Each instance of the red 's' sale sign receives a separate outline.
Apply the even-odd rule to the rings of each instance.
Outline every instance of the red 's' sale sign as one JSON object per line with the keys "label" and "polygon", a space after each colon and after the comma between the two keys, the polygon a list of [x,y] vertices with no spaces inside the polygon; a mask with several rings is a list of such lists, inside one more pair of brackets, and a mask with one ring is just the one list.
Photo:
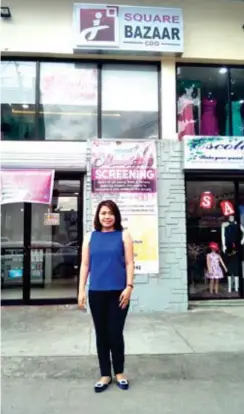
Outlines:
{"label": "red 's' sale sign", "polygon": [[200,207],[204,209],[211,209],[213,206],[214,202],[214,198],[213,194],[209,191],[206,191],[202,193],[200,199]]}

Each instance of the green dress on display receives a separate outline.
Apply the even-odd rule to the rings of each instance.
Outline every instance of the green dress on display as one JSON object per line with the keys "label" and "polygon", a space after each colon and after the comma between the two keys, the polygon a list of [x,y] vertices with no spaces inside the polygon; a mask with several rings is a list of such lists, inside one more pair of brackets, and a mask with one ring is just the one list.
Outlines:
{"label": "green dress on display", "polygon": [[[241,114],[241,105],[240,101],[232,101],[232,118],[233,132],[233,136],[243,136],[244,134],[244,123]],[[226,107],[228,115],[226,122],[226,136],[230,136],[229,118],[228,103]]]}

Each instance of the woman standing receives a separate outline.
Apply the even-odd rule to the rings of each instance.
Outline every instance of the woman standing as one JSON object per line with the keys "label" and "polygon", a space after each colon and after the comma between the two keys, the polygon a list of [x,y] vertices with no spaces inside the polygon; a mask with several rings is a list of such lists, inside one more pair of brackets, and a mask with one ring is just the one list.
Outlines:
{"label": "woman standing", "polygon": [[103,201],[98,205],[94,220],[95,231],[87,234],[84,240],[82,248],[82,261],[80,275],[80,281],[78,303],[80,308],[84,309],[86,305],[86,295],[85,288],[89,272],[90,274],[89,297],[89,303],[96,333],[96,338],[97,350],[101,374],[101,378],[94,388],[95,392],[104,392],[112,382],[111,363],[110,354],[111,352],[113,368],[117,384],[120,389],[127,390],[129,387],[129,383],[124,374],[124,344],[123,331],[126,317],[128,312],[130,299],[133,287],[134,265],[133,242],[128,232],[123,230],[121,223],[121,215],[118,207],[112,200]]}

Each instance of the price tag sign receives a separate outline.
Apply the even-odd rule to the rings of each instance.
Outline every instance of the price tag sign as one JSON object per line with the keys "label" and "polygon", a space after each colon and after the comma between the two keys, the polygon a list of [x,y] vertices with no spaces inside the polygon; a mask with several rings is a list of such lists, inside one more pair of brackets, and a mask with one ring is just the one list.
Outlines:
{"label": "price tag sign", "polygon": [[60,214],[58,213],[45,213],[44,216],[44,225],[47,226],[59,226],[60,224]]}

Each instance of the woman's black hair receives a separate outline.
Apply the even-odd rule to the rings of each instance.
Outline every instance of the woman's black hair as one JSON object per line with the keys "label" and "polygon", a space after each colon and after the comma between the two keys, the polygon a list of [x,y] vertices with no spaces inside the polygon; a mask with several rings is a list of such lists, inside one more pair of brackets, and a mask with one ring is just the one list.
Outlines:
{"label": "woman's black hair", "polygon": [[96,231],[100,231],[102,230],[102,226],[99,219],[99,214],[102,207],[105,206],[110,209],[115,218],[115,220],[114,229],[118,231],[122,231],[123,229],[121,222],[121,214],[119,209],[116,203],[111,200],[105,200],[101,202],[100,202],[97,208],[94,219],[94,227]]}

